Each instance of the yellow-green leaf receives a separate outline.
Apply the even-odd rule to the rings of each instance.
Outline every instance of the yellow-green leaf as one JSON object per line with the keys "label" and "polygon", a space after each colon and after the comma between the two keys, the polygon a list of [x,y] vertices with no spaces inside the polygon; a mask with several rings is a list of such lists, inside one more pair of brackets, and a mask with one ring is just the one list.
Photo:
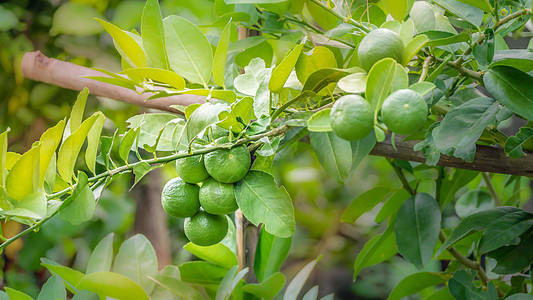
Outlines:
{"label": "yellow-green leaf", "polygon": [[268,86],[269,90],[275,93],[279,93],[282,89],[285,83],[289,77],[297,62],[303,48],[305,41],[305,39],[301,44],[297,45],[294,49],[289,52],[279,65],[274,68],[272,72],[270,81]]}
{"label": "yellow-green leaf", "polygon": [[95,169],[96,157],[102,129],[106,118],[104,114],[100,112],[97,112],[98,117],[91,128],[88,134],[87,139],[88,145],[85,154],[85,158],[86,164],[90,171],[94,174],[96,174]]}
{"label": "yellow-green leaf", "polygon": [[369,72],[366,84],[366,96],[371,105],[376,112],[379,111],[383,102],[388,95],[390,91],[392,84],[397,64],[394,60],[390,58],[386,58],[376,63]]}
{"label": "yellow-green leaf", "polygon": [[417,36],[407,43],[404,49],[404,55],[403,53],[404,60],[402,64],[404,66],[406,66],[409,62],[420,50],[429,40],[429,39],[426,35],[422,34]]}
{"label": "yellow-green leaf", "polygon": [[129,76],[137,76],[154,80],[168,85],[176,89],[181,90],[185,88],[185,81],[182,76],[174,72],[163,69],[144,67],[140,68],[133,68],[124,70],[118,73],[121,74],[125,74]]}
{"label": "yellow-green leaf", "polygon": [[216,84],[225,88],[224,73],[225,75],[225,67],[230,39],[231,18],[224,29],[222,33],[217,47],[215,51],[213,63],[213,78]]}
{"label": "yellow-green leaf", "polygon": [[392,16],[394,19],[401,22],[404,19],[414,2],[414,0],[382,0],[381,2]]}
{"label": "yellow-green leaf", "polygon": [[142,44],[144,49],[145,49],[152,66],[164,69],[169,69],[169,61],[165,44],[165,35],[161,13],[158,0],[148,0],[143,10],[141,25]]}
{"label": "yellow-green leaf", "polygon": [[149,298],[145,291],[137,283],[126,277],[117,273],[111,272],[96,272],[87,275],[79,281],[76,287],[79,289],[83,289],[91,291],[103,297],[107,296],[110,297],[123,300],[148,300]]}
{"label": "yellow-green leaf", "polygon": [[42,188],[44,183],[45,176],[49,166],[52,158],[61,140],[65,126],[65,120],[61,120],[53,127],[45,131],[42,135],[40,139],[41,144],[39,168],[39,187]]}
{"label": "yellow-green leaf", "polygon": [[0,134],[0,187],[3,187],[5,183],[5,178],[4,173],[6,161],[8,142],[7,136],[8,130],[7,130]]}
{"label": "yellow-green leaf", "polygon": [[133,65],[138,67],[142,67],[146,66],[146,57],[144,51],[134,39],[124,31],[118,27],[112,24],[100,19],[96,19],[104,28],[110,35],[126,56],[124,59],[129,63]]}
{"label": "yellow-green leaf", "polygon": [[327,48],[323,46],[317,46],[310,51],[299,56],[295,67],[296,73],[298,79],[301,83],[305,83],[309,76],[316,71],[321,69],[332,68],[337,68],[337,62],[334,55],[332,51]]}
{"label": "yellow-green leaf", "polygon": [[39,143],[22,155],[16,162],[11,169],[6,178],[6,191],[9,196],[19,201],[25,197],[37,191],[39,180],[39,162],[41,143]]}
{"label": "yellow-green leaf", "polygon": [[77,130],[79,127],[83,119],[83,116],[87,98],[89,94],[89,90],[85,87],[78,95],[75,103],[73,106],[69,122],[69,131],[64,133],[66,134],[65,138],[73,132]]}
{"label": "yellow-green leaf", "polygon": [[95,122],[99,117],[99,111],[83,122],[78,130],[77,130],[69,136],[65,140],[60,147],[58,157],[58,161],[57,165],[59,174],[66,182],[71,183],[74,170],[75,163],[82,146],[90,130]]}

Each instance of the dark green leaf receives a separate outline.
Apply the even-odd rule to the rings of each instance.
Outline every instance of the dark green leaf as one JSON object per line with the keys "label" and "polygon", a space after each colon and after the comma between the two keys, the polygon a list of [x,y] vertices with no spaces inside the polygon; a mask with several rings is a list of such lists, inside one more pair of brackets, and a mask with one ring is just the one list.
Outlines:
{"label": "dark green leaf", "polygon": [[533,245],[533,233],[528,233],[523,236],[519,245],[502,247],[486,254],[497,261],[497,266],[491,271],[498,274],[511,274],[519,272],[531,265],[533,262]]}
{"label": "dark green leaf", "polygon": [[338,82],[342,78],[346,76],[352,74],[346,70],[330,68],[326,69],[323,69],[313,72],[307,79],[302,90],[303,92],[308,90],[313,91],[317,93],[332,83]]}
{"label": "dark green leaf", "polygon": [[533,120],[533,110],[529,109],[533,106],[533,77],[515,68],[504,66],[497,66],[486,72],[483,78],[485,86],[490,93],[509,109],[519,115],[523,116],[529,120]]}
{"label": "dark green leaf", "polygon": [[469,274],[467,271],[462,270],[455,273],[449,281],[448,286],[451,294],[458,300],[494,300],[498,299],[498,297],[496,289],[492,283],[489,283],[488,288],[486,292],[481,288],[476,287],[474,283],[474,275]]}
{"label": "dark green leaf", "polygon": [[479,27],[482,23],[484,14],[483,10],[455,0],[435,0],[436,3],[444,8],[448,11],[475,26]]}
{"label": "dark green leaf", "polygon": [[507,214],[495,220],[489,225],[480,241],[479,248],[480,253],[485,253],[509,244],[513,245],[518,243],[517,240],[520,235],[533,226],[533,215],[524,211],[519,211]]}
{"label": "dark green leaf", "polygon": [[446,204],[451,202],[455,197],[456,192],[462,187],[470,182],[480,174],[475,171],[465,170],[459,169],[455,169],[452,175],[447,177],[443,179],[441,189],[440,198],[441,204]]}
{"label": "dark green leaf", "polygon": [[428,194],[420,193],[406,200],[399,209],[395,227],[396,240],[400,254],[407,260],[412,263],[417,267],[420,268],[431,259],[440,232],[441,214],[440,207],[433,197]]}
{"label": "dark green leaf", "polygon": [[525,142],[530,140],[533,135],[533,128],[527,127],[522,127],[516,135],[508,138],[505,143],[504,150],[507,155],[511,158],[519,158],[525,155],[523,151],[522,146]]}
{"label": "dark green leaf", "polygon": [[358,254],[354,263],[354,281],[362,269],[376,264],[384,261],[388,259],[394,255],[398,253],[398,249],[396,245],[396,238],[394,232],[394,228],[393,224],[389,224],[389,226],[386,231],[381,234],[375,236],[366,243],[363,248]]}
{"label": "dark green leaf", "polygon": [[494,62],[488,67],[492,68],[496,66],[507,66],[515,68],[524,72],[528,72],[533,70],[533,53],[525,49],[513,49],[509,50],[496,50],[493,60]]}
{"label": "dark green leaf", "polygon": [[415,294],[428,287],[434,286],[446,283],[450,279],[452,275],[451,274],[430,272],[418,272],[420,273],[415,273],[404,278],[397,284],[389,295],[388,300],[402,299],[403,298]]}
{"label": "dark green leaf", "polygon": [[460,34],[456,34],[448,32],[442,31],[430,30],[432,31],[426,31],[422,33],[430,39],[426,44],[426,46],[441,46],[453,44],[463,42],[468,42],[471,38],[469,34],[465,32],[461,32]]}
{"label": "dark green leaf", "polygon": [[460,196],[455,205],[455,210],[457,214],[460,218],[464,218],[477,212],[495,207],[494,201],[489,193],[485,191],[479,190],[471,190]]}
{"label": "dark green leaf", "polygon": [[259,281],[261,282],[275,273],[278,272],[282,264],[286,259],[290,249],[292,238],[279,238],[267,232],[262,227],[259,237],[256,248],[254,260],[254,273]]}
{"label": "dark green leaf", "polygon": [[495,48],[494,32],[491,28],[487,28],[484,33],[486,38],[483,44],[481,45],[477,43],[474,44],[473,51],[474,56],[478,62],[482,66],[488,66],[492,61],[494,56]]}
{"label": "dark green leaf", "polygon": [[311,144],[315,152],[320,163],[328,175],[341,184],[350,175],[351,165],[347,163],[352,160],[352,151],[350,142],[342,139],[337,136],[332,132],[310,132],[310,138]]}
{"label": "dark green leaf", "polygon": [[273,299],[282,289],[285,283],[285,277],[282,273],[278,272],[271,275],[259,283],[255,284],[248,284],[242,287],[242,291],[246,293],[251,294],[257,297],[262,298],[269,300]]}
{"label": "dark green leaf", "polygon": [[491,98],[485,97],[480,97],[471,100],[451,110],[443,119],[440,126],[433,131],[433,135],[436,145],[443,154],[460,158],[468,162],[473,162],[476,149],[476,143],[483,132],[486,126],[493,122],[496,114],[499,110],[499,104]]}
{"label": "dark green leaf", "polygon": [[360,140],[351,142],[352,157],[351,168],[351,174],[355,171],[363,159],[368,156],[370,152],[374,147],[377,141],[373,132],[370,132],[366,137]]}
{"label": "dark green leaf", "polygon": [[295,227],[294,208],[289,195],[284,187],[278,188],[273,176],[265,172],[253,170],[247,173],[245,177],[235,184],[235,194],[238,206],[250,222],[257,226],[259,223],[263,223],[266,231],[278,237],[286,238],[291,236],[295,231]]}
{"label": "dark green leaf", "polygon": [[409,193],[405,189],[401,188],[393,191],[391,195],[385,202],[378,213],[375,218],[375,222],[380,223],[387,219],[390,216],[396,213],[399,209],[403,202],[409,198]]}
{"label": "dark green leaf", "polygon": [[350,203],[350,205],[346,208],[341,217],[341,222],[354,223],[359,217],[373,208],[380,202],[390,193],[390,189],[385,187],[375,187],[360,195]]}
{"label": "dark green leaf", "polygon": [[436,257],[440,255],[446,249],[454,244],[458,241],[475,232],[483,230],[487,228],[491,224],[500,218],[508,214],[522,211],[521,209],[513,207],[497,207],[497,208],[486,210],[469,216],[462,220],[449,237],[437,252],[435,255]]}

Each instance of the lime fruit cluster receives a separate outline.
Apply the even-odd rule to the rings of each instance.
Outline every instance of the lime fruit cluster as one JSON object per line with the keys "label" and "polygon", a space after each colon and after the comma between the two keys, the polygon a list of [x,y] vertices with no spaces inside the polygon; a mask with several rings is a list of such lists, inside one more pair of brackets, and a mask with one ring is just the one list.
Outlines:
{"label": "lime fruit cluster", "polygon": [[409,135],[415,133],[423,127],[427,119],[428,109],[426,102],[420,94],[410,89],[402,89],[394,92],[387,97],[382,105],[381,112],[382,119],[388,129],[395,133],[403,135]]}
{"label": "lime fruit cluster", "polygon": [[404,45],[401,39],[394,31],[383,28],[379,28],[368,33],[362,40],[359,45],[357,52],[359,62],[365,70],[369,71],[376,62],[385,58],[391,58],[395,60],[399,63],[403,62]]}
{"label": "lime fruit cluster", "polygon": [[189,156],[176,160],[176,169],[179,176],[169,180],[163,188],[161,200],[163,208],[168,215],[177,218],[186,218],[184,224],[184,233],[192,243],[202,246],[209,246],[220,242],[226,236],[228,229],[228,219],[225,215],[232,213],[238,209],[233,184],[243,178],[249,170],[251,162],[250,154],[246,146],[242,145],[229,149],[217,150],[204,155],[197,155]]}
{"label": "lime fruit cluster", "polygon": [[371,107],[368,101],[362,97],[357,95],[346,95],[339,98],[334,104],[330,112],[331,127],[334,133],[341,138],[346,140],[353,141],[361,139],[368,135],[372,131],[374,123],[374,115]]}

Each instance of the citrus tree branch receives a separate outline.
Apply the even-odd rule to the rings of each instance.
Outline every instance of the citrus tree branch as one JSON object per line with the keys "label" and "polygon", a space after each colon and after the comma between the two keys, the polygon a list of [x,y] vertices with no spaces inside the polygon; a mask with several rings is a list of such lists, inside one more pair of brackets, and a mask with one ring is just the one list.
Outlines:
{"label": "citrus tree branch", "polygon": [[39,51],[26,53],[22,60],[21,67],[23,75],[30,79],[43,82],[72,90],[80,91],[87,87],[91,93],[97,96],[101,96],[136,105],[181,114],[181,112],[171,107],[173,105],[187,106],[192,104],[205,102],[205,97],[193,95],[175,95],[167,97],[148,100],[153,93],[141,93],[125,88],[84,77],[89,76],[102,76],[109,77],[105,74],[82,66],[47,57]]}

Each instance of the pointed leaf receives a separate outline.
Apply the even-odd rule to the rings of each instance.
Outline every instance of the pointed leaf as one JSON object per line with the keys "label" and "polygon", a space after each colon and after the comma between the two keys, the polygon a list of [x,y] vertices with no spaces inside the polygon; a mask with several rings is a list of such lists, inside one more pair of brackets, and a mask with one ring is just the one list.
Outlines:
{"label": "pointed leaf", "polygon": [[378,61],[369,72],[368,77],[366,83],[366,98],[377,113],[381,108],[382,104],[390,92],[397,64],[393,59],[389,58]]}
{"label": "pointed leaf", "polygon": [[520,238],[520,235],[533,226],[533,215],[524,211],[519,211],[510,213],[499,218],[489,225],[480,241],[479,248],[480,253],[485,253],[509,244],[517,244],[513,242]]}
{"label": "pointed leaf", "polygon": [[71,115],[67,126],[70,130],[64,134],[69,135],[76,131],[80,126],[82,122],[86,103],[89,93],[88,88],[85,88],[78,94],[77,99],[72,108]]}
{"label": "pointed leaf", "polygon": [[96,167],[96,157],[102,129],[104,125],[106,119],[104,113],[97,112],[98,117],[91,128],[87,136],[87,148],[85,152],[85,161],[88,168],[93,174],[96,174],[95,165]]}
{"label": "pointed leaf", "polygon": [[344,211],[341,217],[341,222],[349,223],[353,223],[362,215],[370,210],[374,207],[380,202],[390,193],[390,189],[385,187],[375,187],[360,195],[350,203],[350,204]]}
{"label": "pointed leaf", "polygon": [[238,266],[233,266],[235,267],[231,268],[221,282],[217,291],[215,300],[223,300],[230,299],[232,293],[237,285],[240,281],[248,272],[249,268],[245,268],[237,273]]}
{"label": "pointed leaf", "polygon": [[303,48],[305,41],[298,45],[288,53],[282,61],[272,70],[272,74],[269,82],[268,89],[274,93],[280,93],[281,89],[282,89],[294,68]]}
{"label": "pointed leaf", "polygon": [[270,234],[262,228],[260,233],[255,252],[254,261],[254,273],[260,282],[267,279],[266,278],[279,271],[282,264],[286,259],[288,255],[291,246],[292,238],[280,238]]}
{"label": "pointed leaf", "polygon": [[192,243],[187,243],[183,248],[196,256],[201,259],[215,264],[223,267],[229,269],[238,264],[237,257],[229,248],[222,244],[217,244],[210,246],[203,247]]}
{"label": "pointed leaf", "polygon": [[211,45],[205,36],[199,28],[182,17],[171,15],[163,20],[165,31],[166,41],[166,45],[169,56],[169,60],[170,66],[174,71],[192,82],[201,84],[206,88],[212,73],[213,61],[213,55]]}
{"label": "pointed leaf", "polygon": [[354,262],[354,273],[353,278],[355,280],[362,269],[376,264],[386,260],[399,252],[396,245],[396,239],[393,226],[390,223],[386,231],[381,234],[375,236],[367,242],[357,256],[356,260]]}
{"label": "pointed leaf", "polygon": [[130,64],[137,67],[142,67],[146,66],[146,56],[143,50],[139,44],[127,33],[116,26],[112,24],[100,19],[96,19],[112,37],[114,41],[125,55],[124,59]]}
{"label": "pointed leaf", "polygon": [[117,74],[124,74],[130,76],[136,76],[144,78],[148,78],[152,80],[166,84],[178,90],[183,90],[185,87],[185,81],[182,76],[179,75],[174,72],[168,70],[156,68],[143,67],[133,68],[123,70]]}
{"label": "pointed leaf", "polygon": [[105,238],[100,241],[91,254],[88,260],[86,271],[86,274],[97,272],[108,271],[110,270],[113,257],[113,243],[114,233],[109,233]]}
{"label": "pointed leaf", "polygon": [[342,139],[337,136],[332,132],[310,132],[310,138],[311,144],[316,154],[319,161],[326,172],[330,176],[339,183],[343,182],[350,174],[351,165],[348,162],[352,160],[352,151],[350,142]]}
{"label": "pointed leaf", "polygon": [[80,280],[76,287],[82,290],[88,290],[97,294],[102,297],[110,297],[123,300],[148,300],[149,298],[147,294],[137,283],[126,277],[117,273],[109,272],[96,272],[85,276],[85,277]]}
{"label": "pointed leaf", "polygon": [[50,277],[43,286],[38,296],[37,300],[62,299],[66,299],[66,293],[65,286],[62,279],[55,275]]}
{"label": "pointed leaf", "polygon": [[252,170],[248,172],[245,177],[235,184],[235,194],[238,206],[248,220],[256,226],[263,222],[266,231],[278,237],[286,238],[292,236],[295,231],[295,227],[294,208],[289,195],[284,187],[278,188],[273,176],[265,172]]}
{"label": "pointed leaf", "polygon": [[230,39],[231,27],[232,29],[231,19],[230,19],[224,29],[220,37],[219,42],[215,51],[213,62],[213,78],[216,84],[225,88],[225,78],[224,78],[226,62],[228,51]]}
{"label": "pointed leaf", "polygon": [[408,296],[419,292],[426,288],[443,284],[447,282],[452,276],[452,274],[429,272],[419,272],[407,276],[400,281],[394,288],[390,294],[387,300],[392,300],[401,299]]}
{"label": "pointed leaf", "polygon": [[142,42],[143,47],[152,66],[163,69],[170,69],[169,60],[167,56],[167,50],[165,40],[165,32],[164,28],[158,0],[148,0],[143,10],[141,25]]}
{"label": "pointed leaf", "polygon": [[32,300],[34,299],[30,296],[24,293],[13,289],[8,287],[5,287],[5,290],[10,300]]}
{"label": "pointed leaf", "polygon": [[300,270],[288,285],[284,295],[283,300],[296,300],[300,292],[307,280],[310,274],[313,270],[316,264],[321,258],[320,256],[309,263]]}

